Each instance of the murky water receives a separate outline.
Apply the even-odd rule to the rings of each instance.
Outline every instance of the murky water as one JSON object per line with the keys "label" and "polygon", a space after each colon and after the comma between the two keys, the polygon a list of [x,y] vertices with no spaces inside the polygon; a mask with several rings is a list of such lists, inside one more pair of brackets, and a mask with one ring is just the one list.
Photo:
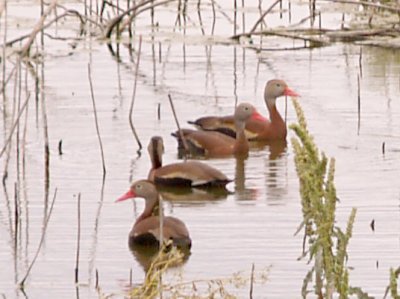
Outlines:
{"label": "murky water", "polygon": [[[181,125],[202,115],[231,113],[236,100],[250,102],[265,114],[266,110],[262,97],[265,81],[277,77],[285,79],[292,88],[302,95],[300,100],[316,142],[327,155],[337,158],[336,185],[340,200],[337,211],[338,222],[343,228],[353,206],[358,210],[349,250],[350,282],[376,297],[382,297],[389,280],[389,268],[398,268],[400,257],[400,187],[398,180],[400,173],[400,110],[399,93],[400,55],[395,51],[366,47],[362,48],[361,112],[358,118],[357,77],[360,73],[359,59],[360,47],[340,44],[312,50],[258,52],[238,46],[205,44],[200,30],[190,27],[185,43],[179,30],[173,36],[170,29],[171,7],[159,14],[160,29],[153,44],[148,36],[144,36],[134,112],[135,125],[144,147],[153,135],[163,135],[166,151],[164,163],[177,161],[176,141],[169,134],[176,129],[167,94],[172,96]],[[98,296],[95,285],[97,271],[100,293],[123,296],[132,269],[134,283],[142,283],[144,275],[143,267],[128,250],[127,237],[135,218],[144,206],[140,199],[135,207],[128,203],[114,204],[115,199],[129,187],[130,181],[146,177],[151,164],[145,149],[140,157],[128,123],[128,116],[134,80],[134,67],[127,47],[120,45],[120,61],[111,56],[105,44],[93,38],[77,42],[74,49],[64,41],[48,40],[45,58],[44,87],[50,145],[50,175],[49,198],[45,202],[43,121],[40,102],[37,107],[34,98],[34,82],[29,74],[29,89],[32,94],[28,112],[25,153],[26,167],[22,168],[22,153],[18,154],[14,143],[8,164],[8,175],[0,200],[0,293],[7,298],[23,298],[24,294],[16,289],[16,284],[22,280],[37,250],[53,196],[57,189],[54,206],[41,250],[26,283],[25,296],[31,298],[73,298],[90,298]],[[182,267],[170,271],[168,277],[173,281],[180,272],[184,280],[222,278],[241,270],[248,276],[252,265],[258,270],[270,267],[266,284],[255,284],[254,298],[300,298],[302,281],[310,267],[305,261],[297,261],[302,249],[302,236],[293,236],[302,218],[298,186],[289,133],[287,147],[279,148],[264,147],[253,151],[243,165],[238,165],[234,159],[218,159],[206,161],[237,180],[227,186],[234,194],[210,200],[178,200],[165,202],[165,213],[181,218],[188,226],[193,242],[192,254]],[[88,63],[90,63],[101,138],[103,142],[107,174],[103,185],[101,156],[96,130],[88,76]],[[78,226],[77,205],[78,193],[81,197],[81,232],[79,274],[80,287],[76,290],[74,282]],[[27,3],[20,3],[9,6],[9,18],[20,16],[22,24],[37,17],[27,10],[16,10]],[[220,25],[227,21],[223,15],[218,15],[215,29],[218,34],[231,35],[232,27]],[[19,231],[15,247],[15,187],[19,195]],[[75,33],[72,24],[57,29],[59,35]],[[295,113],[289,100],[287,112],[288,123],[295,122]],[[2,136],[6,135],[12,123],[9,116],[1,125]],[[12,25],[8,35],[17,37],[22,30]],[[7,110],[12,111],[12,88],[7,91],[8,98]],[[258,16],[255,8],[246,20],[250,25]],[[248,296],[248,289],[233,290],[241,298]],[[209,7],[202,22],[210,24],[210,11]],[[285,102],[282,98],[277,105],[284,115]],[[7,162],[4,155],[0,161],[0,169],[4,170]],[[61,139],[63,155],[58,154],[58,145]],[[144,16],[138,21],[148,25],[148,19]],[[161,109],[161,119],[156,118],[159,104]],[[373,220],[375,224],[375,232],[369,226]],[[280,39],[270,42],[279,45]]]}

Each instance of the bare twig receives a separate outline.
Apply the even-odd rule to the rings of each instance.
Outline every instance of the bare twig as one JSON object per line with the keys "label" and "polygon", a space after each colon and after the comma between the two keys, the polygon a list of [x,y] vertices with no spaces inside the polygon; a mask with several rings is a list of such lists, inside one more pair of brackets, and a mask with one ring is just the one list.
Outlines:
{"label": "bare twig", "polygon": [[133,123],[133,118],[132,118],[136,92],[138,76],[139,72],[138,73],[139,67],[141,53],[142,37],[143,36],[140,36],[139,41],[139,45],[136,63],[135,68],[135,77],[132,95],[131,103],[129,113],[129,122],[131,130],[138,144],[139,148],[137,151],[138,155],[142,154],[141,153],[142,145],[139,138]]}
{"label": "bare twig", "polygon": [[54,194],[50,208],[49,213],[45,221],[43,229],[41,238],[39,244],[38,248],[32,261],[24,277],[19,284],[19,286],[22,290],[24,288],[24,284],[38,256],[42,245],[44,241],[45,235],[47,228],[52,212],[54,204],[56,199],[57,193],[57,187],[54,192]]}
{"label": "bare twig", "polygon": [[270,6],[262,15],[257,21],[253,27],[250,31],[249,34],[251,35],[257,28],[259,24],[263,21],[267,14],[271,12],[274,7],[280,2],[280,0],[276,0],[275,2],[270,5]]}
{"label": "bare twig", "polygon": [[[129,9],[128,9],[121,14],[117,16],[110,20],[105,30],[104,36],[107,38],[110,38],[113,30],[122,20],[125,16],[132,14],[130,18],[132,18],[136,16],[137,15],[136,11],[140,8],[150,3],[154,3],[154,0],[145,0],[133,6]],[[159,3],[155,3],[152,5],[153,7],[171,2],[176,0],[167,0]],[[149,9],[151,8],[150,6]]]}
{"label": "bare twig", "polygon": [[94,95],[93,86],[91,75],[91,67],[89,62],[88,67],[88,76],[90,85],[91,97],[93,106],[95,122],[96,130],[98,138],[101,154],[102,163],[103,171],[103,179],[105,178],[106,174],[106,168],[105,163],[104,152],[101,138],[99,128],[98,121],[97,112]]}

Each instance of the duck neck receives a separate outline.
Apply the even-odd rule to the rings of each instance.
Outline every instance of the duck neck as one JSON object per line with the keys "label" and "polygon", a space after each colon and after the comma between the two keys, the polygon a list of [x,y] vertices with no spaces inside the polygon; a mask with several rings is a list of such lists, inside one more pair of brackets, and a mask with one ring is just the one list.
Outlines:
{"label": "duck neck", "polygon": [[271,123],[281,123],[285,124],[285,122],[277,109],[276,104],[276,98],[273,98],[265,97],[265,101],[268,109]]}
{"label": "duck neck", "polygon": [[249,150],[249,146],[247,138],[245,134],[245,122],[235,122],[236,134],[236,140],[234,146],[234,154],[237,155],[247,155]]}
{"label": "duck neck", "polygon": [[136,224],[149,217],[154,215],[156,213],[154,213],[155,211],[158,215],[159,208],[158,210],[159,199],[159,195],[156,193],[154,193],[145,198],[145,208],[141,215],[138,217],[135,223]]}
{"label": "duck neck", "polygon": [[153,147],[150,157],[151,157],[152,167],[152,169],[157,169],[161,167],[162,165],[162,156],[157,152],[157,148],[155,147]]}

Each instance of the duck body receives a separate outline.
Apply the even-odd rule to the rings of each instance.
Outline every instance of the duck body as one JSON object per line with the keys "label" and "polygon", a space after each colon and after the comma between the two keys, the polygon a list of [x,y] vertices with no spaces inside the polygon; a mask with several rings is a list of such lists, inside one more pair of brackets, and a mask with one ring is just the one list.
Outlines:
{"label": "duck body", "polygon": [[195,156],[216,157],[224,157],[233,155],[237,157],[247,157],[249,149],[249,145],[244,131],[246,123],[251,119],[262,119],[262,117],[252,105],[247,103],[242,103],[236,108],[233,120],[236,131],[236,137],[234,138],[219,132],[209,131],[202,131],[187,129],[183,129],[172,134],[178,141],[178,147],[180,150],[185,149],[184,139],[190,153]]}
{"label": "duck body", "polygon": [[160,224],[160,219],[159,215],[155,215],[158,207],[159,198],[159,194],[154,184],[148,180],[138,180],[132,184],[129,190],[116,201],[119,202],[132,198],[140,197],[145,199],[145,209],[135,222],[129,234],[129,245],[132,246],[138,245],[143,246],[154,247],[159,246],[161,241],[165,243],[172,240],[172,245],[184,250],[190,249],[192,242],[187,228],[183,221],[174,217],[168,216],[163,217],[162,235],[161,237]]}
{"label": "duck body", "polygon": [[[158,247],[160,242],[159,238],[160,234],[160,220],[159,216],[151,216],[135,224],[129,234],[129,246]],[[173,246],[180,248],[191,249],[191,240],[189,236],[189,233],[184,223],[180,220],[174,217],[167,216],[163,218],[163,231],[164,241],[171,240]]]}
{"label": "duck body", "polygon": [[[265,119],[251,119],[246,123],[245,128],[245,132],[246,138],[250,141],[259,141],[272,140],[285,139],[287,134],[286,126],[283,119],[272,123],[268,119],[264,118]],[[205,131],[215,131],[231,137],[236,139],[236,130],[234,124],[234,115],[228,115],[226,116],[210,116],[202,117],[194,121],[189,121],[190,124],[194,125],[197,129]]]}
{"label": "duck body", "polygon": [[[274,79],[267,82],[264,92],[264,98],[269,114],[269,119],[265,118],[251,119],[245,123],[245,134],[247,139],[253,141],[286,140],[287,132],[286,123],[277,109],[276,104],[276,99],[281,96],[298,96],[298,94],[291,90],[283,80]],[[232,137],[236,137],[236,129],[234,125],[234,115],[229,115],[227,116],[211,116],[203,117],[188,123],[195,125],[198,129],[208,131],[216,131]]]}
{"label": "duck body", "polygon": [[172,136],[176,137],[178,141],[178,146],[179,150],[184,150],[184,145],[181,137],[181,133],[185,140],[188,147],[189,152],[194,156],[217,157],[224,157],[234,155],[235,138],[231,137],[219,132],[209,131],[201,131],[189,129],[182,129],[180,135],[179,131],[173,133]]}
{"label": "duck body", "polygon": [[149,172],[148,179],[157,185],[166,186],[198,187],[223,187],[232,180],[228,179],[227,176],[217,169],[204,163],[196,161],[189,161],[169,164],[162,167],[162,155],[164,151],[163,141],[161,137],[155,136],[151,138],[148,149],[152,163],[152,167]]}

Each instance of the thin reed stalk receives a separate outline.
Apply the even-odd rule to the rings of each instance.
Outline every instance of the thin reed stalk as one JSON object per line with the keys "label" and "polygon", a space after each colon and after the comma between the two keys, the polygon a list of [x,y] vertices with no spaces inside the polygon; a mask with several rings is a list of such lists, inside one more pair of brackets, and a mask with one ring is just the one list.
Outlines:
{"label": "thin reed stalk", "polygon": [[189,152],[189,148],[180,127],[179,121],[177,116],[176,112],[171,95],[169,93],[168,96],[170,104],[176,124],[178,129],[178,133],[182,141],[182,143],[184,147],[184,158],[186,161],[187,155]]}
{"label": "thin reed stalk", "polygon": [[39,254],[41,248],[44,242],[45,237],[49,221],[52,214],[52,212],[56,198],[57,194],[57,187],[54,192],[53,198],[51,204],[49,212],[45,220],[41,238],[36,252],[33,259],[30,264],[26,273],[22,280],[18,284],[20,289],[24,289],[24,286],[25,282],[29,275],[34,265]]}
{"label": "thin reed stalk", "polygon": [[7,137],[2,149],[0,152],[0,158],[2,157],[8,147],[8,146],[12,139],[14,132],[18,125],[21,117],[26,107],[29,102],[30,95],[29,94],[27,98],[21,107],[15,120],[10,130],[8,137]]}
{"label": "thin reed stalk", "polygon": [[15,183],[14,186],[14,249],[16,252],[18,243],[19,228],[19,224],[20,210],[18,201],[18,190],[17,183]]}
{"label": "thin reed stalk", "polygon": [[81,193],[78,194],[77,203],[77,248],[76,252],[75,271],[75,284],[78,284],[79,280],[79,270],[80,250],[81,230]]}
{"label": "thin reed stalk", "polygon": [[250,31],[250,36],[256,30],[258,26],[265,18],[272,10],[281,0],[277,0],[270,5],[270,6],[262,15],[256,22]]}
{"label": "thin reed stalk", "polygon": [[101,155],[103,174],[103,181],[106,175],[106,167],[104,153],[102,141],[101,139],[99,126],[98,121],[97,112],[94,94],[91,73],[91,66],[89,62],[88,67],[88,75],[90,87],[91,96],[94,114],[95,123],[96,131],[98,139]]}
{"label": "thin reed stalk", "polygon": [[253,295],[254,275],[255,266],[253,262],[251,270],[250,282],[250,286],[249,297],[251,299],[253,299]]}
{"label": "thin reed stalk", "polygon": [[138,148],[137,153],[139,156],[141,155],[142,145],[139,138],[133,123],[133,111],[135,100],[137,86],[137,82],[139,73],[139,68],[141,53],[142,40],[142,36],[139,37],[139,42],[137,58],[135,68],[135,76],[132,94],[132,97],[129,112],[129,124],[133,135],[138,145],[139,149]]}

